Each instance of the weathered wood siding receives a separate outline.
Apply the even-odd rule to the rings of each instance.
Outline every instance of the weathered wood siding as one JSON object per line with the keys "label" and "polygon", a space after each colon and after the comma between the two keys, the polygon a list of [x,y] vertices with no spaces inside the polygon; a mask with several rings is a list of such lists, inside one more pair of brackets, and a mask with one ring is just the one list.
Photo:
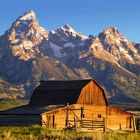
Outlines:
{"label": "weathered wood siding", "polygon": [[[105,121],[105,124],[107,128],[112,129],[123,129],[130,128],[130,114],[128,113],[115,108],[104,106],[98,106],[96,107],[92,105],[84,105],[84,106],[80,104],[74,104],[76,105],[71,105],[70,104],[69,109],[79,109],[82,107],[84,108],[83,115],[84,113],[82,120],[103,120],[104,117]],[[50,126],[52,126],[53,122],[53,114],[55,117],[55,128],[60,129],[64,128],[66,123],[66,108],[67,107],[63,108],[48,112],[42,114],[43,125],[44,123],[44,122]],[[69,114],[68,117],[69,123],[74,124],[74,116],[76,120],[77,121],[81,119],[81,111],[79,110],[69,110],[68,113]]]}
{"label": "weathered wood siding", "polygon": [[[53,111],[51,111],[47,113],[43,113],[42,116],[42,122],[44,126],[47,125],[45,126],[52,127],[53,125],[53,119],[52,119],[54,114],[55,118],[55,120],[54,125],[55,123],[55,128],[59,129],[63,129],[65,127],[66,123],[66,111],[67,111],[65,106],[64,108],[55,110]],[[67,112],[70,113],[69,114],[68,118],[69,120],[73,120],[75,118],[73,118],[74,116],[72,110]],[[70,110],[70,108],[73,109],[74,107],[72,104],[69,108]]]}
{"label": "weathered wood siding", "polygon": [[104,92],[98,84],[93,81],[90,81],[81,91],[80,95],[77,101],[77,104],[84,104],[82,105],[87,104],[89,104],[95,106],[106,106],[107,104],[106,98]]}
{"label": "weathered wood siding", "polygon": [[114,129],[121,129],[130,128],[131,126],[131,114],[127,112],[120,110],[120,109],[108,106],[107,109],[107,117],[106,122],[108,127]]}

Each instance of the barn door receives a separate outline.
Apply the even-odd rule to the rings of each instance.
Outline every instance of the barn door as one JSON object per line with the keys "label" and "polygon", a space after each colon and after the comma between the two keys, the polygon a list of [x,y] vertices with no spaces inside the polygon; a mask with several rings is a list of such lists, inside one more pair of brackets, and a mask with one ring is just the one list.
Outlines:
{"label": "barn door", "polygon": [[54,114],[52,115],[47,116],[48,128],[55,128],[55,115]]}
{"label": "barn door", "polygon": [[130,117],[126,117],[126,128],[131,128],[131,117],[129,116]]}
{"label": "barn door", "polygon": [[53,113],[52,120],[52,127],[55,128],[55,115]]}

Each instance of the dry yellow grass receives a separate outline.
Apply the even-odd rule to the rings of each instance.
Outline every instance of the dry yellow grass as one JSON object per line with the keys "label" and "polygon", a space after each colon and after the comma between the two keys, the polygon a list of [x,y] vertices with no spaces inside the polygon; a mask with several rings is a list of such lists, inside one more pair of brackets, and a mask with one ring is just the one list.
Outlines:
{"label": "dry yellow grass", "polygon": [[110,132],[106,133],[98,132],[99,133],[91,132],[85,132],[67,131],[62,131],[50,129],[43,128],[39,126],[31,126],[29,127],[0,127],[0,140],[3,139],[8,140],[12,140],[21,139],[19,140],[26,139],[34,139],[32,140],[39,139],[44,139],[49,140],[47,139],[60,140],[139,140],[140,138],[140,133],[130,133],[126,132],[124,133]]}

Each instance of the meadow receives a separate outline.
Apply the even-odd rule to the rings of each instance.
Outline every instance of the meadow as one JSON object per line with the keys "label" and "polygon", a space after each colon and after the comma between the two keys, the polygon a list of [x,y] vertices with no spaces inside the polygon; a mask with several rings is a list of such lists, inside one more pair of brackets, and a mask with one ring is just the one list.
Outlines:
{"label": "meadow", "polygon": [[139,140],[140,138],[140,134],[138,133],[120,133],[113,131],[115,132],[105,132],[107,133],[99,132],[89,132],[71,131],[67,131],[50,129],[44,128],[40,126],[31,126],[27,127],[0,127],[0,140],[2,139],[3,140],[24,140],[28,139],[35,140],[39,139],[50,140]]}

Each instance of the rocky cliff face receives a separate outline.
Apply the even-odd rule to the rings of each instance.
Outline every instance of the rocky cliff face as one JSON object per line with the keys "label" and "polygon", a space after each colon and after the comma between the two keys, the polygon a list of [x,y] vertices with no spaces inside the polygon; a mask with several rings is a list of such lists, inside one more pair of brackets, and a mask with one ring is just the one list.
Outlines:
{"label": "rocky cliff face", "polygon": [[[7,83],[16,88],[22,87],[21,88],[20,92],[17,90],[14,97],[22,97],[25,93],[25,97],[29,97],[32,91],[38,84],[39,80],[62,80],[81,79],[85,79],[92,78],[99,82],[106,91],[107,95],[111,100],[120,101],[132,101],[140,99],[139,90],[140,92],[140,75],[140,44],[131,42],[126,39],[125,36],[121,35],[116,27],[111,27],[107,28],[97,36],[85,36],[80,33],[75,31],[71,26],[67,24],[53,31],[48,32],[43,28],[39,24],[33,11],[29,11],[22,16],[17,19],[12,25],[10,29],[5,32],[5,34],[0,37],[0,76],[4,81],[1,87],[4,87]],[[2,96],[2,88],[0,93]]]}
{"label": "rocky cliff face", "polygon": [[24,15],[20,17],[12,24],[11,28],[7,31],[6,31],[5,35],[6,41],[9,41],[9,45],[7,47],[11,49],[13,55],[16,56],[22,60],[26,61],[34,58],[38,56],[36,55],[40,55],[39,49],[38,46],[43,40],[48,38],[48,34],[46,30],[44,28],[40,27],[35,15],[36,14],[32,11],[30,11],[24,14]]}

